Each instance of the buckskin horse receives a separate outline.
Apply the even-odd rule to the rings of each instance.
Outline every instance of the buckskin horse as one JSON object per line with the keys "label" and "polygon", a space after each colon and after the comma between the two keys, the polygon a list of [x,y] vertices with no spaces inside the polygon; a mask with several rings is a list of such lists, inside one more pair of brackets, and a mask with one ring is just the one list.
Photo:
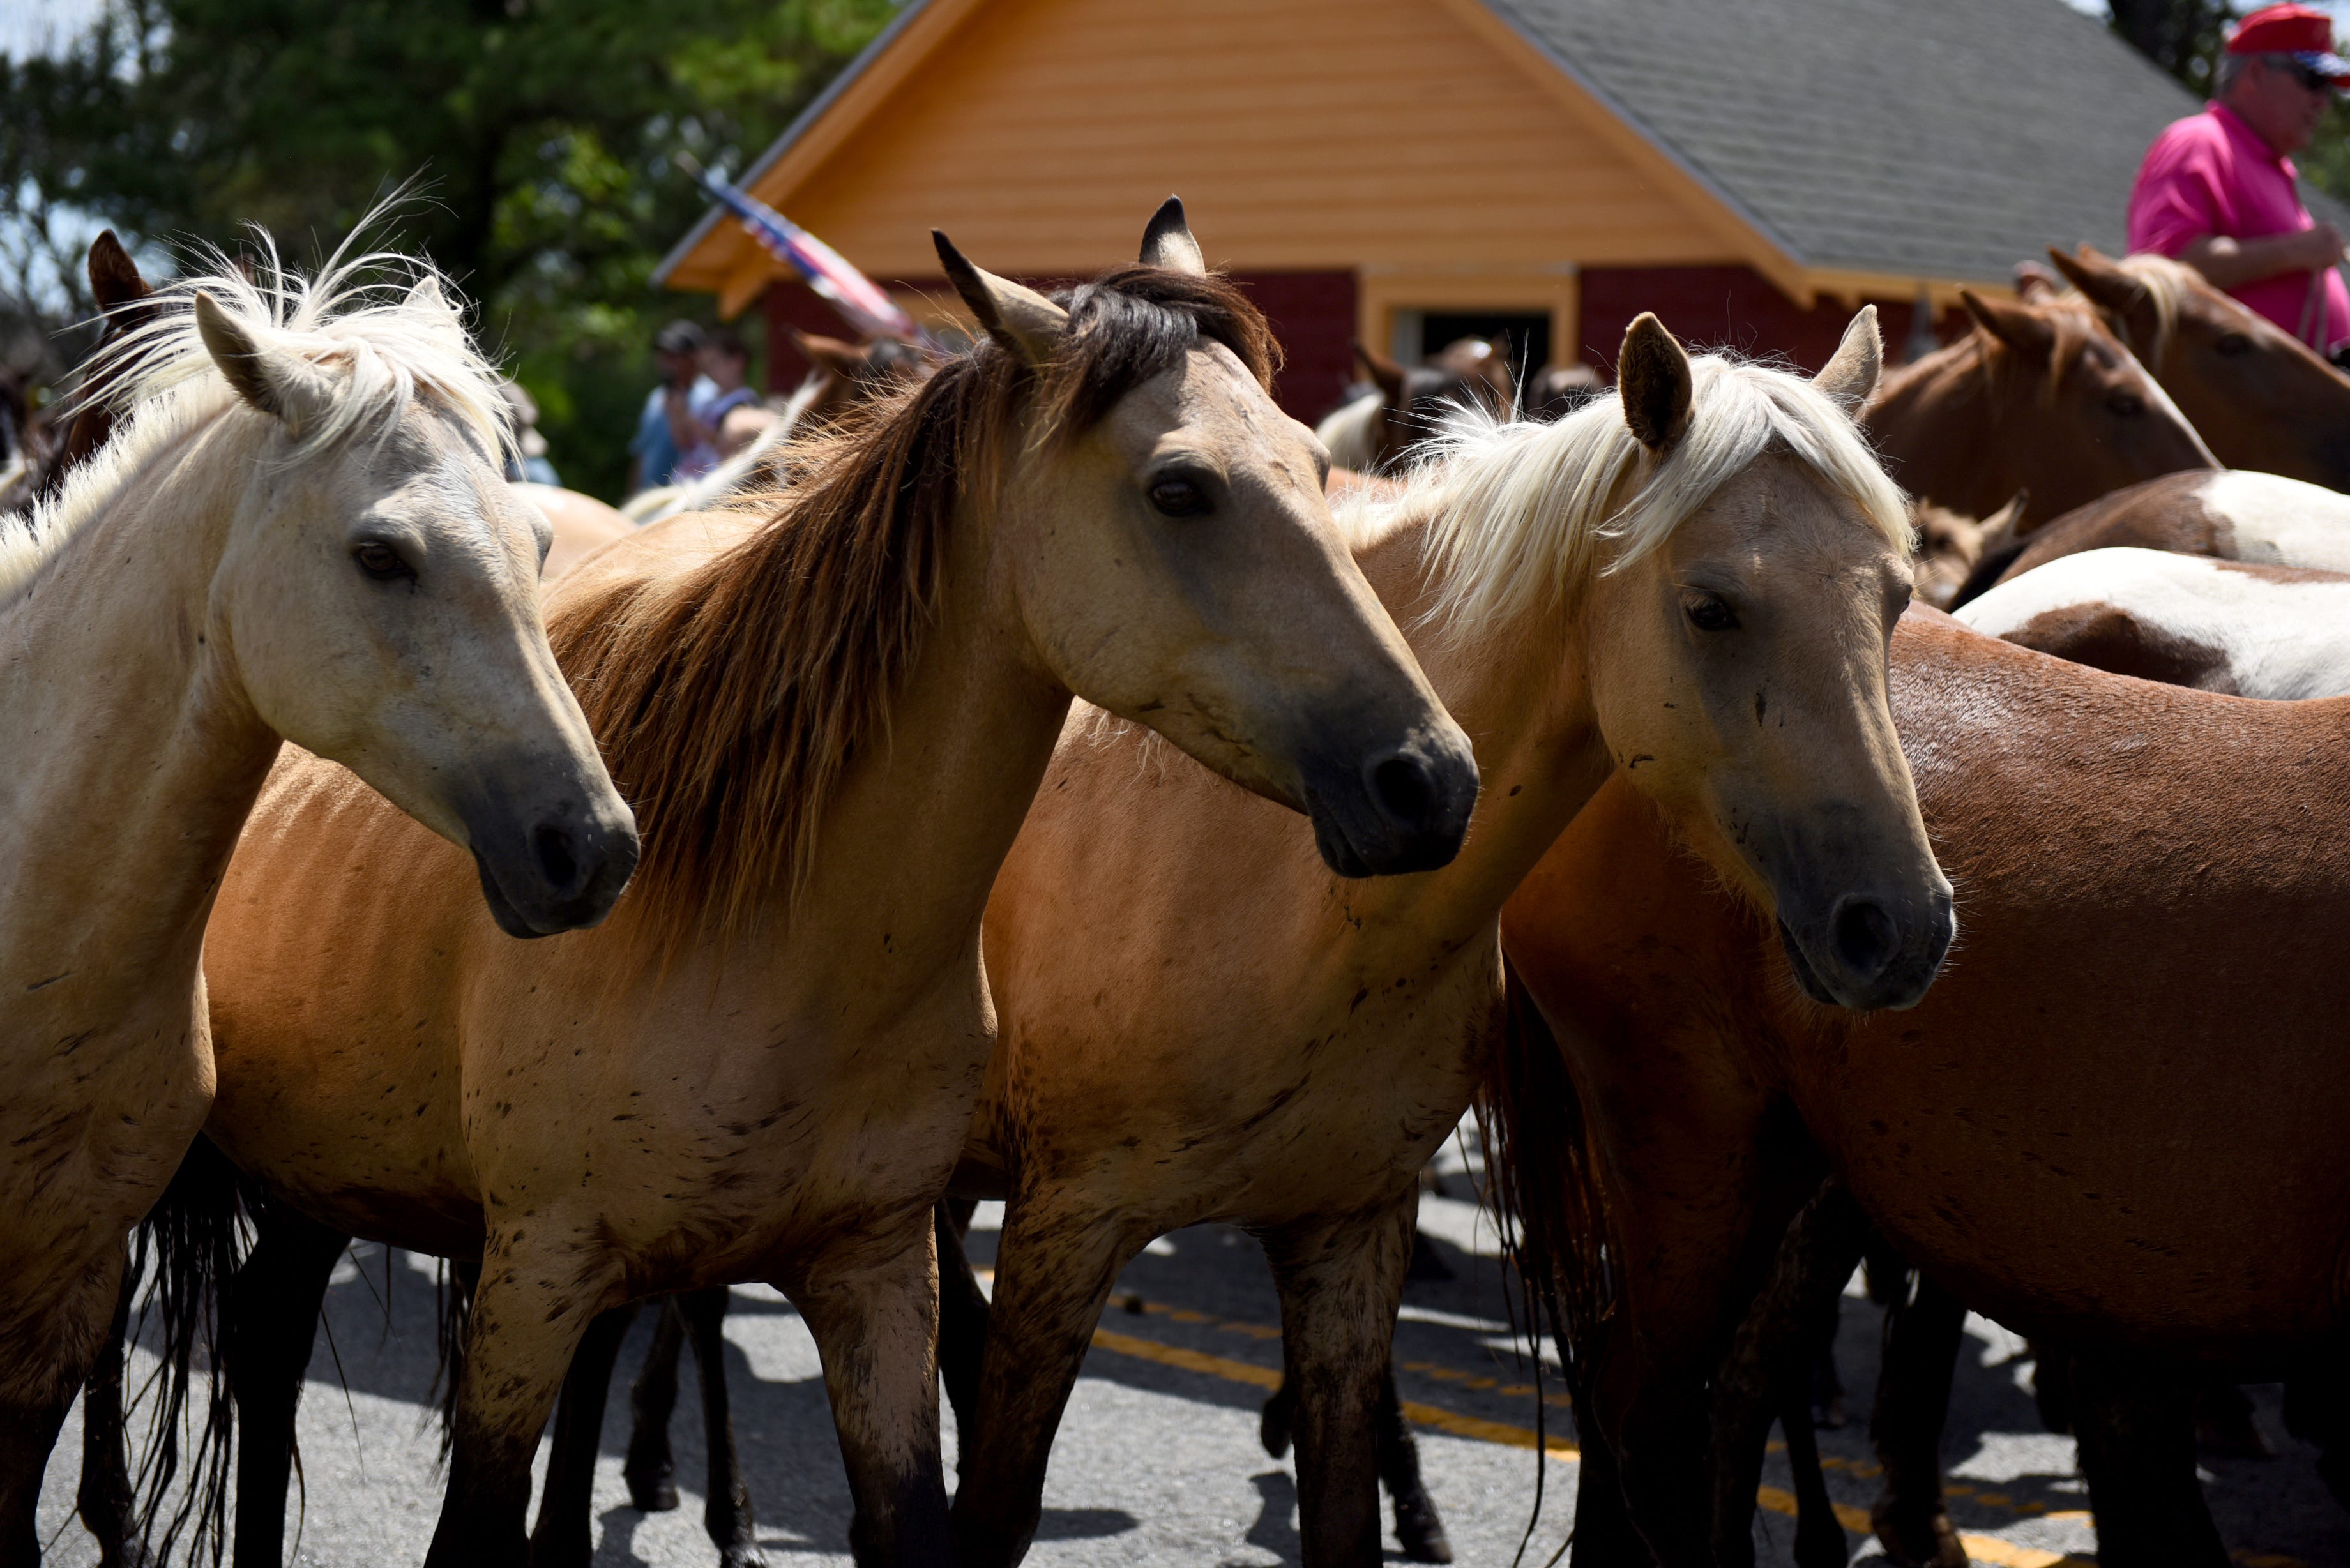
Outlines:
{"label": "buckskin horse", "polygon": [[[1915,1012],[1866,1015],[1830,1008],[1749,902],[1673,845],[1668,827],[1619,774],[1558,842],[1504,912],[1505,945],[1556,1046],[1520,1030],[1496,1091],[1515,1204],[1571,1355],[1586,1447],[1578,1508],[1577,1561],[1632,1561],[1644,1548],[1667,1565],[1709,1562],[1705,1386],[1798,1204],[1831,1171],[1901,1253],[1953,1294],[2038,1339],[2085,1347],[2075,1366],[2098,1397],[2126,1402],[2142,1357],[2194,1359],[2253,1375],[2339,1360],[2337,1268],[2350,1208],[2336,1137],[2350,1091],[2334,1059],[2344,969],[2323,953],[2350,911],[2350,868],[2334,851],[2350,802],[2349,702],[2252,703],[2105,674],[1992,640],[1921,608],[1895,635],[1892,697],[1935,847],[1960,891],[1966,933],[1945,974]],[[2191,1442],[2100,1537],[2101,1562],[2225,1562],[2194,1488]],[[2105,1457],[2084,1450],[2094,1488]]]}
{"label": "buckskin horse", "polygon": [[1877,376],[1874,313],[1865,311],[1818,381],[1683,352],[1651,316],[1627,335],[1619,390],[1551,425],[1459,415],[1446,456],[1418,470],[1393,508],[1361,515],[1357,557],[1477,742],[1485,793],[1463,857],[1440,874],[1361,887],[1333,883],[1274,815],[1125,725],[1103,719],[1070,727],[990,902],[986,950],[1001,1036],[958,1192],[1007,1198],[974,1415],[966,1427],[953,1522],[962,1563],[1015,1562],[1035,1530],[1049,1443],[1118,1268],[1159,1232],[1211,1219],[1243,1225],[1263,1241],[1280,1293],[1307,1563],[1376,1561],[1379,1524],[1374,1438],[1421,1167],[1470,1104],[1501,996],[1495,919],[1504,897],[1617,757],[1744,882],[1769,888],[1825,982],[1865,1003],[1909,1002],[1930,981],[1950,929],[1945,885],[1920,841],[1903,765],[1875,692],[1888,628],[1910,596],[1900,504],[1849,418]]}
{"label": "buckskin horse", "polygon": [[764,1277],[792,1297],[818,1343],[856,1508],[850,1542],[861,1563],[949,1560],[938,1443],[931,1211],[960,1156],[993,1040],[978,945],[984,901],[1077,692],[1151,726],[1228,776],[1309,815],[1322,857],[1348,877],[1428,869],[1457,851],[1477,786],[1471,752],[1345,552],[1323,499],[1318,452],[1269,399],[1273,341],[1261,314],[1205,267],[1171,200],[1147,230],[1143,258],[1056,302],[976,269],[941,237],[940,258],[987,335],[927,382],[847,417],[774,507],[673,518],[602,553],[553,596],[551,636],[646,832],[637,887],[603,929],[510,960],[451,892],[460,867],[323,763],[281,768],[229,873],[208,963],[222,1085],[207,1134],[268,1193],[260,1241],[231,1288],[224,1352],[242,1424],[237,1552],[243,1563],[277,1561],[293,1406],[328,1270],[350,1233],[482,1263],[457,1386],[451,1480],[429,1563],[585,1562],[590,1542],[567,1516],[524,1542],[533,1451],[582,1334],[605,1308],[632,1297]]}
{"label": "buckskin horse", "polygon": [[[570,930],[603,918],[635,864],[637,837],[540,628],[536,576],[544,536],[499,477],[505,427],[496,384],[429,271],[405,257],[338,255],[314,281],[264,265],[256,284],[225,261],[140,303],[145,320],[113,343],[95,372],[120,425],[32,512],[0,521],[0,731],[24,740],[0,780],[0,1024],[10,1075],[0,1186],[0,1562],[37,1562],[33,1509],[61,1419],[118,1317],[125,1238],[162,1192],[212,1104],[213,1064],[200,955],[222,868],[284,738],[345,761],[478,877],[467,900],[519,937]],[[365,284],[376,268],[408,269],[415,283],[400,293]]]}

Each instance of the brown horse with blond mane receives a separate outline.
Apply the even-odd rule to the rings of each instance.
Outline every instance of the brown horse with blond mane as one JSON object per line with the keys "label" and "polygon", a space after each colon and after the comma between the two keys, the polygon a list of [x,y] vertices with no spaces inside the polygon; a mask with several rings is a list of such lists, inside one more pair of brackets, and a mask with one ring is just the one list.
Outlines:
{"label": "brown horse with blond mane", "polygon": [[230,1290],[226,1369],[251,1445],[240,1454],[239,1562],[277,1561],[293,1406],[327,1274],[349,1233],[482,1263],[456,1394],[451,1477],[431,1563],[585,1561],[586,1532],[523,1538],[534,1449],[584,1330],[607,1306],[646,1294],[764,1278],[794,1299],[818,1344],[856,1505],[850,1542],[860,1563],[949,1560],[938,1438],[931,1212],[963,1145],[993,1036],[978,950],[981,911],[1077,692],[1155,730],[1247,788],[1309,815],[1325,860],[1349,877],[1435,867],[1457,850],[1477,785],[1471,752],[1346,554],[1322,497],[1319,453],[1267,394],[1274,348],[1263,317],[1204,266],[1172,201],[1150,224],[1140,265],[1119,269],[1058,303],[975,269],[941,238],[941,262],[988,334],[925,384],[852,413],[807,456],[801,483],[769,505],[675,518],[604,552],[554,595],[551,634],[647,834],[638,886],[604,929],[512,959],[454,895],[458,867],[332,768],[302,761],[279,769],[228,877],[207,964],[222,1050],[212,1137],[268,1195],[261,1242]]}
{"label": "brown horse with blond mane", "polygon": [[1363,516],[1358,559],[1477,741],[1486,789],[1463,857],[1440,874],[1362,887],[1333,882],[1281,818],[1128,726],[1106,719],[1069,729],[989,905],[986,950],[1002,1035],[958,1191],[1008,1199],[974,1413],[966,1429],[953,1522],[961,1562],[983,1567],[1018,1561],[1035,1531],[1050,1441],[1118,1269],[1158,1233],[1211,1219],[1245,1226],[1264,1243],[1281,1296],[1306,1563],[1376,1562],[1379,1530],[1374,1438],[1413,1224],[1417,1174],[1469,1104],[1496,1021],[1500,903],[1617,759],[1739,879],[1777,903],[1792,942],[1837,992],[1865,1005],[1908,1005],[1931,980],[1950,930],[1947,887],[1927,851],[1878,686],[1887,631],[1911,592],[1900,504],[1850,418],[1877,379],[1875,315],[1866,311],[1818,381],[1709,357],[1691,361],[1651,316],[1627,335],[1618,390],[1550,425],[1461,416],[1441,461],[1418,471],[1392,508]]}
{"label": "brown horse with blond mane", "polygon": [[[1923,1004],[1898,1018],[1829,1008],[1742,898],[1683,852],[1627,777],[1613,779],[1520,889],[1503,918],[1508,953],[1557,1044],[1519,1033],[1499,1092],[1515,1206],[1571,1357],[1586,1439],[1577,1560],[1708,1563],[1708,1384],[1797,1206],[1832,1171],[1902,1254],[1952,1293],[2035,1338],[2100,1347],[2086,1362],[2105,1389],[2126,1386],[2132,1356],[2186,1357],[2253,1375],[2341,1354],[2340,1261],[2350,1240],[2350,1183],[2337,1157],[2350,1087],[2335,1059],[2345,966],[2325,954],[2350,915],[2349,700],[2261,704],[2106,675],[1989,639],[1921,609],[1895,636],[1892,696],[1936,848],[1964,893],[1966,940]],[[2119,1563],[2225,1562],[2199,1500],[2183,1495],[2130,1511],[2146,1530],[2100,1540],[2100,1559]]]}

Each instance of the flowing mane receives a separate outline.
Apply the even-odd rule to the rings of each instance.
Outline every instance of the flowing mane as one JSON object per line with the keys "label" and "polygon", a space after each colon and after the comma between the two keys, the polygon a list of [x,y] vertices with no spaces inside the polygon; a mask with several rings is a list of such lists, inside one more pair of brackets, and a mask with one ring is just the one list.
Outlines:
{"label": "flowing mane", "polygon": [[644,852],[626,902],[650,924],[659,950],[670,955],[698,936],[743,934],[780,898],[787,907],[814,869],[823,809],[853,759],[887,729],[889,703],[917,659],[940,597],[951,524],[963,505],[989,508],[1024,440],[1035,451],[1083,436],[1128,391],[1170,369],[1202,342],[1222,343],[1260,382],[1269,385],[1278,353],[1263,317],[1226,280],[1138,265],[1119,269],[1062,297],[1071,315],[1052,363],[1039,374],[991,339],[948,361],[930,381],[853,410],[792,455],[790,492],[737,502],[773,509],[769,523],[715,558],[670,576],[620,579],[564,605],[553,617],[549,638],[636,816]]}
{"label": "flowing mane", "polygon": [[[1424,546],[1437,596],[1426,619],[1457,636],[1480,635],[1536,614],[1570,613],[1582,587],[1595,575],[1631,562],[1659,546],[1735,474],[1770,451],[1790,452],[1859,507],[1897,547],[1907,548],[1910,532],[1902,498],[1853,419],[1800,374],[1709,354],[1692,358],[1693,400],[1688,433],[1659,463],[1632,434],[1613,390],[1553,423],[1505,420],[1472,409],[1450,418],[1430,458],[1413,471],[1390,518],[1427,517]],[[1350,531],[1363,538],[1359,517],[1348,516]]]}
{"label": "flowing mane", "polygon": [[265,231],[255,230],[262,254],[250,276],[222,252],[207,248],[192,256],[198,267],[139,305],[154,317],[102,350],[85,384],[111,383],[108,396],[124,417],[111,440],[69,475],[58,493],[24,513],[0,518],[0,599],[14,597],[155,452],[240,405],[203,344],[192,312],[197,293],[206,293],[261,344],[285,351],[326,371],[331,395],[326,414],[285,447],[280,460],[290,466],[307,462],[349,440],[390,433],[420,395],[429,397],[495,453],[503,450],[511,421],[494,371],[478,352],[429,263],[389,251],[347,257],[349,239],[312,278],[283,265]]}

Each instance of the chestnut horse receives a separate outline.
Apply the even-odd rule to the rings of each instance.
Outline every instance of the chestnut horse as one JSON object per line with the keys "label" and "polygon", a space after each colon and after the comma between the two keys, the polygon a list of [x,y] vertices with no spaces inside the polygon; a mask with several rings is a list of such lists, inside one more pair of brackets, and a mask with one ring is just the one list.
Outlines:
{"label": "chestnut horse", "polygon": [[[1569,1339],[1586,1440],[1576,1552],[1596,1562],[1630,1551],[1630,1523],[1663,1564],[1708,1563],[1705,1387],[1796,1206],[1831,1169],[1901,1253],[1955,1294],[2034,1337],[2090,1346],[2096,1382],[2126,1393],[2128,1355],[2199,1358],[2255,1374],[2339,1350],[2339,1281],[2350,1185],[2335,1152],[2350,1081],[2333,1065],[2345,967],[2314,951],[2350,915],[2350,867],[2334,848],[2350,825],[2350,704],[2248,702],[2111,676],[2007,645],[1918,609],[1895,635],[1892,694],[1933,840],[1964,893],[1967,939],[1922,1006],[1898,1020],[1821,1007],[1740,893],[1684,855],[1627,778],[1613,779],[1513,898],[1503,920],[1510,960],[1550,1025],[1564,1060],[1521,1053],[1498,1092],[1517,1204]],[[2100,1540],[2103,1562],[2224,1562],[2195,1491],[2189,1463],[2131,1513],[2150,1528]]]}
{"label": "chestnut horse", "polygon": [[1998,545],[1989,545],[1952,600],[1952,608],[1969,603],[1997,582],[2008,581],[2046,562],[2086,550],[2134,546],[2248,562],[2350,572],[2350,496],[2304,482],[2243,470],[2216,472],[2179,472],[2130,486]]}
{"label": "chestnut horse", "polygon": [[1002,1034],[958,1192],[1007,1197],[975,1412],[966,1430],[953,1523],[966,1566],[1016,1562],[1034,1535],[1050,1443],[1103,1303],[1120,1267],[1159,1232],[1211,1219],[1243,1225],[1263,1241],[1281,1294],[1306,1563],[1376,1562],[1379,1528],[1373,1435],[1412,1230],[1418,1172],[1467,1107],[1491,1040],[1501,988],[1495,919],[1509,891],[1617,757],[1731,877],[1773,904],[1814,974],[1859,1005],[1910,1005],[1931,980],[1950,931],[1947,886],[1927,853],[1877,691],[1887,635],[1910,594],[1899,502],[1849,418],[1877,378],[1874,311],[1864,312],[1816,385],[1778,370],[1686,356],[1651,316],[1627,334],[1619,390],[1551,425],[1459,415],[1442,456],[1416,471],[1394,508],[1366,522],[1357,557],[1474,735],[1487,784],[1467,850],[1442,874],[1360,888],[1333,882],[1257,805],[1121,724],[1102,720],[1069,729],[989,904],[986,953]]}
{"label": "chestnut horse", "polygon": [[259,1246],[234,1282],[224,1355],[241,1417],[239,1562],[277,1562],[293,1407],[327,1275],[349,1233],[482,1263],[457,1390],[451,1476],[431,1563],[586,1561],[589,1539],[565,1516],[525,1543],[532,1454],[583,1331],[606,1307],[642,1295],[766,1278],[793,1298],[818,1343],[856,1504],[850,1541],[861,1563],[949,1559],[938,1438],[931,1211],[961,1154],[993,1038],[978,951],[982,909],[1077,691],[1158,730],[1233,780],[1309,815],[1325,860],[1352,877],[1432,868],[1457,851],[1477,786],[1471,752],[1345,552],[1322,498],[1319,452],[1268,396],[1273,342],[1261,314],[1204,266],[1172,201],[1149,227],[1141,264],[1056,302],[979,271],[940,238],[941,259],[987,335],[929,381],[842,421],[769,519],[750,509],[674,518],[610,549],[562,584],[549,618],[561,658],[647,826],[638,890],[603,930],[513,961],[453,894],[460,867],[322,763],[280,769],[230,870],[208,954],[222,1085],[208,1135],[269,1194]]}
{"label": "chestnut horse", "polygon": [[[34,1505],[54,1435],[117,1315],[125,1237],[158,1199],[211,1106],[214,1074],[200,955],[221,872],[284,737],[345,761],[478,868],[480,892],[508,932],[531,937],[594,924],[612,905],[636,860],[636,834],[540,629],[536,575],[543,537],[499,478],[505,417],[495,382],[428,270],[404,257],[338,255],[315,281],[279,271],[268,257],[257,284],[225,261],[141,303],[142,323],[115,341],[91,374],[120,422],[43,503],[0,523],[0,730],[19,742],[0,781],[0,1023],[12,1083],[0,1131],[0,1562],[36,1562]],[[397,294],[363,281],[379,268],[408,269],[414,286]]]}
{"label": "chestnut horse", "polygon": [[2187,469],[2216,470],[2220,463],[2164,389],[2091,308],[2074,301],[2014,302],[1961,293],[1974,327],[1966,337],[1889,374],[1862,419],[1898,484],[1919,499],[1975,517],[1988,516],[2027,490],[2035,516],[2053,517],[2138,481]]}
{"label": "chestnut horse", "polygon": [[2115,262],[2085,244],[2073,255],[2051,249],[2051,261],[2160,383],[2221,462],[2229,466],[2293,477],[2339,490],[2350,490],[2350,379],[2309,347],[2210,284],[2190,266],[2157,254],[2137,254]]}

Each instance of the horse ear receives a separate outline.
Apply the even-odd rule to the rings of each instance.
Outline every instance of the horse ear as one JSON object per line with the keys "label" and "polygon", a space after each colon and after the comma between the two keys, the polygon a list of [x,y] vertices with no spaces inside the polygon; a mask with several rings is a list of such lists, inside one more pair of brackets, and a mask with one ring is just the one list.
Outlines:
{"label": "horse ear", "polygon": [[2058,275],[2045,265],[2035,260],[2026,259],[2016,264],[2012,271],[2014,285],[2019,298],[2029,304],[2043,304],[2061,297],[2062,285]]}
{"label": "horse ear", "polygon": [[2028,489],[2019,489],[2007,504],[1981,523],[1982,542],[1986,548],[2010,542],[2024,534],[2023,521],[2031,495]]}
{"label": "horse ear", "polygon": [[309,364],[282,349],[262,344],[207,293],[200,290],[194,296],[193,311],[202,342],[233,389],[248,404],[280,420],[297,438],[306,423],[325,411],[332,399],[327,382]]}
{"label": "horse ear", "polygon": [[420,276],[409,292],[407,303],[416,307],[453,314],[436,277],[429,272]]}
{"label": "horse ear", "polygon": [[1856,414],[1875,391],[1882,369],[1882,346],[1875,305],[1865,305],[1847,326],[1835,353],[1814,379],[1814,386],[1848,413]]}
{"label": "horse ear", "polygon": [[103,231],[91,244],[87,264],[93,300],[102,310],[114,311],[151,296],[153,292],[110,227]]}
{"label": "horse ear", "polygon": [[2048,254],[2056,269],[2089,301],[2134,324],[2142,312],[2151,323],[2152,296],[2138,282],[2094,248],[2084,244],[2076,255],[2070,255],[2051,246]]}
{"label": "horse ear", "polygon": [[1959,298],[1979,329],[1991,339],[2022,355],[2044,359],[2054,351],[2055,336],[2052,324],[2037,310],[2026,305],[1983,298],[1968,290],[1960,290]]}
{"label": "horse ear", "polygon": [[1369,348],[1357,338],[1351,342],[1354,353],[1381,393],[1385,403],[1391,407],[1401,407],[1405,400],[1406,370],[1392,360]]}
{"label": "horse ear", "polygon": [[1627,425],[1642,444],[1663,455],[1686,434],[1694,397],[1690,361],[1684,349],[1653,313],[1643,312],[1627,330],[1618,363],[1618,390]]}
{"label": "horse ear", "polygon": [[1147,226],[1139,257],[1143,264],[1203,276],[1208,271],[1201,248],[1189,229],[1180,198],[1171,195],[1158,209]]}
{"label": "horse ear", "polygon": [[933,230],[934,244],[944,269],[963,300],[992,337],[1034,367],[1041,368],[1052,360],[1060,337],[1068,323],[1068,312],[1039,293],[986,272],[966,259],[941,231]]}
{"label": "horse ear", "polygon": [[843,340],[789,328],[790,337],[797,351],[814,366],[841,378],[854,379],[865,372],[870,358],[870,350]]}

